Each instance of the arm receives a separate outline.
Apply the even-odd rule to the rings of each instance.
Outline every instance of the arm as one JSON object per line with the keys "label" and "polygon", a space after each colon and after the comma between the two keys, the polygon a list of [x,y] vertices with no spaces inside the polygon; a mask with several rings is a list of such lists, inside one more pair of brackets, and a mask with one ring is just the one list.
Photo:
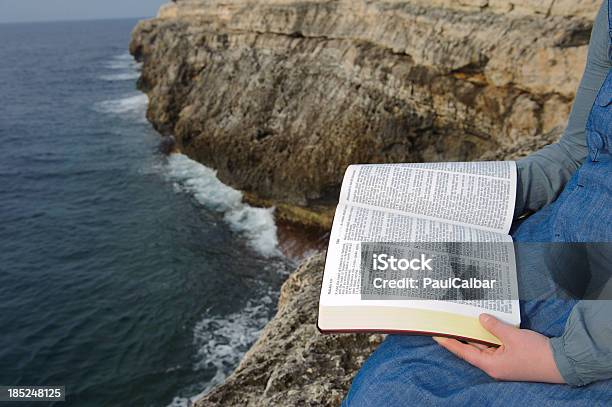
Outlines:
{"label": "arm", "polygon": [[576,95],[565,131],[559,142],[546,147],[517,162],[518,176],[518,183],[515,210],[515,217],[527,211],[536,211],[555,199],[576,170],[583,162],[587,154],[585,129],[588,116],[598,91],[604,81],[608,71],[612,67],[608,55],[608,10],[607,1],[603,1],[595,20],[591,36],[586,67]]}

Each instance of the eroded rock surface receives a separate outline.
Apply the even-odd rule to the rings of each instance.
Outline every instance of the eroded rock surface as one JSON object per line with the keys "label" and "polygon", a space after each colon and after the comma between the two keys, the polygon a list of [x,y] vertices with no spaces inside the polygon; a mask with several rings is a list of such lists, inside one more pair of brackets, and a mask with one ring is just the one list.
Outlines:
{"label": "eroded rock surface", "polygon": [[158,18],[141,22],[134,31],[130,51],[144,63],[140,87],[151,97],[147,116],[162,134],[174,134],[182,151],[217,170],[221,180],[267,203],[309,208],[333,206],[345,167],[351,163],[451,160],[474,160],[495,149],[518,144],[564,124],[585,59],[588,39],[598,1],[407,0],[326,0],[178,0],[163,7]]}

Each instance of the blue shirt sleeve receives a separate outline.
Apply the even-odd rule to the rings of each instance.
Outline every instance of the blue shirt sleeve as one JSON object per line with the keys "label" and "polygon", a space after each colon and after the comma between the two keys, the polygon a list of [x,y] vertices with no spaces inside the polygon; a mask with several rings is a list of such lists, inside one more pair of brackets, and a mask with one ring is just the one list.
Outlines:
{"label": "blue shirt sleeve", "polygon": [[572,107],[567,126],[559,142],[546,147],[517,162],[518,180],[515,215],[518,216],[528,211],[536,211],[555,200],[573,174],[584,161],[587,155],[586,138],[586,122],[598,91],[606,78],[608,71],[612,66],[608,57],[609,36],[608,31],[608,1],[604,0],[595,20],[591,35],[586,66]]}

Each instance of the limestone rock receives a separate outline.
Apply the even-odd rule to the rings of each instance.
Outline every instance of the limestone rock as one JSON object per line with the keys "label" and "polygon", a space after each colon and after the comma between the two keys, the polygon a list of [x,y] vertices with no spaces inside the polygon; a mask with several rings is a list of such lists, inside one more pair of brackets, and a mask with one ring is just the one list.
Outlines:
{"label": "limestone rock", "polygon": [[[161,9],[158,18],[138,23],[129,49],[144,65],[139,85],[149,96],[148,118],[161,133],[175,135],[181,150],[195,159],[218,170],[219,178],[258,200],[275,204],[280,208],[333,208],[344,170],[350,163],[474,160],[491,151],[534,138],[564,123],[583,67],[592,20],[599,2],[592,0],[567,1],[499,0],[178,0]],[[305,213],[296,209],[286,213]]]}

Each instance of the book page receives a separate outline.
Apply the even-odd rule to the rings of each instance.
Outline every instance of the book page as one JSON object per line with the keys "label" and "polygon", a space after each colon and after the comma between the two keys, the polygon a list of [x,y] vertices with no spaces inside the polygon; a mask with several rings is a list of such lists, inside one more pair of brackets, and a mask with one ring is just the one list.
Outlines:
{"label": "book page", "polygon": [[339,202],[366,208],[383,209],[424,219],[440,221],[505,234],[509,232],[513,218],[517,179],[515,162],[509,161],[496,162],[409,163],[405,164],[357,165],[349,166],[344,178]]}

